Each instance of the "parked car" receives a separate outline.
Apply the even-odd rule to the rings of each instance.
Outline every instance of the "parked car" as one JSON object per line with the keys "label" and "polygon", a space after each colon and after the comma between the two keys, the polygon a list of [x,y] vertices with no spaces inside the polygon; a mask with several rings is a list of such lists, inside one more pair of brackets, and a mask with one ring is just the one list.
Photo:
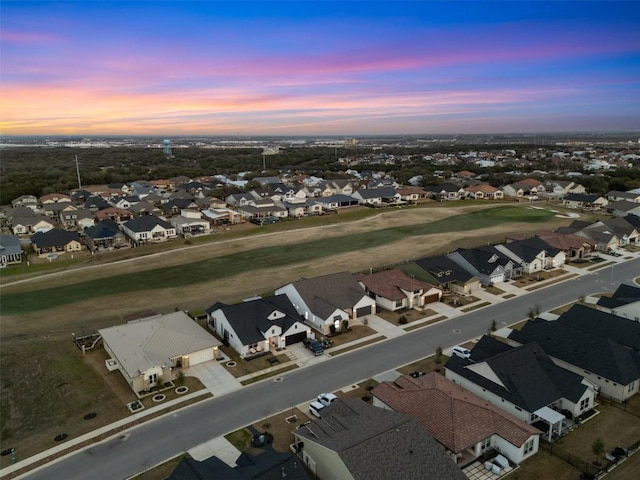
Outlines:
{"label": "parked car", "polygon": [[328,406],[338,398],[335,394],[331,393],[322,393],[317,396],[317,401],[323,404],[324,406]]}
{"label": "parked car", "polygon": [[470,359],[471,355],[471,351],[468,349],[461,346],[454,346],[452,349],[452,353],[457,356],[461,358],[468,359]]}
{"label": "parked car", "polygon": [[318,418],[321,418],[321,411],[325,408],[327,407],[318,401],[314,401],[310,403],[309,408],[310,413]]}
{"label": "parked car", "polygon": [[308,348],[312,351],[314,355],[318,356],[323,354],[324,353],[324,349],[321,343],[314,339],[308,339],[307,348]]}

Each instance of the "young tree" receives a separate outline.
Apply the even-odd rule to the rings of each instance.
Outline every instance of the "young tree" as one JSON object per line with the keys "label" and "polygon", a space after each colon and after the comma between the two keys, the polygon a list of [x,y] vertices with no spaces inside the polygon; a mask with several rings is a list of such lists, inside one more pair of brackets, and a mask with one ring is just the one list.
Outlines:
{"label": "young tree", "polygon": [[442,363],[442,353],[443,355],[442,347],[438,346],[435,352],[435,363],[439,365],[440,364]]}
{"label": "young tree", "polygon": [[592,451],[596,457],[596,462],[598,462],[600,457],[604,452],[604,448],[605,448],[603,440],[601,438],[597,438],[592,444]]}

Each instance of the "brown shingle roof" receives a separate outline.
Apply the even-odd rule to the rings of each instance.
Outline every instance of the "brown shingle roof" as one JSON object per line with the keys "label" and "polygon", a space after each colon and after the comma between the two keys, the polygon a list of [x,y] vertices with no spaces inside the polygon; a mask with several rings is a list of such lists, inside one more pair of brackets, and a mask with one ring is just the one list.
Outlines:
{"label": "brown shingle roof", "polygon": [[543,232],[538,232],[537,236],[553,247],[558,249],[567,250],[571,248],[581,248],[586,245],[584,244],[593,246],[597,243],[590,239],[573,234],[567,234],[555,232]]}
{"label": "brown shingle roof", "polygon": [[454,453],[459,453],[492,435],[496,434],[518,447],[523,445],[531,436],[540,433],[536,428],[521,421],[436,373],[416,378],[406,375],[400,377],[394,382],[383,382],[373,390],[373,395],[393,409],[412,416],[420,421],[433,437]]}
{"label": "brown shingle roof", "polygon": [[420,290],[429,291],[433,286],[408,276],[398,268],[365,275],[361,274],[356,275],[356,279],[364,284],[368,290],[384,298],[391,300],[399,300],[405,298],[406,294],[402,290],[413,292]]}
{"label": "brown shingle roof", "polygon": [[471,186],[464,189],[468,192],[474,193],[480,191],[484,193],[494,193],[498,191],[499,191],[499,189],[488,184],[478,184],[480,185]]}

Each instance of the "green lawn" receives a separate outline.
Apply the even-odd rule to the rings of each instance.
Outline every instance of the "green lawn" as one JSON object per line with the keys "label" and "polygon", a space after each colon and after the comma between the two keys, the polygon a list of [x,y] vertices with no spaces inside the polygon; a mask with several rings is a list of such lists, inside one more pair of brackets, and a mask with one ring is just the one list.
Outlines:
{"label": "green lawn", "polygon": [[[170,287],[178,287],[225,278],[235,274],[293,264],[302,261],[306,262],[344,253],[387,245],[408,237],[450,232],[465,231],[489,227],[509,222],[544,222],[554,215],[550,211],[513,206],[503,206],[455,216],[443,220],[415,225],[403,226],[331,238],[325,238],[293,245],[266,247],[196,262],[112,277],[35,291],[2,295],[2,314],[11,315],[38,311],[57,307],[87,299],[135,291],[146,291]],[[425,209],[425,218],[430,210]]]}

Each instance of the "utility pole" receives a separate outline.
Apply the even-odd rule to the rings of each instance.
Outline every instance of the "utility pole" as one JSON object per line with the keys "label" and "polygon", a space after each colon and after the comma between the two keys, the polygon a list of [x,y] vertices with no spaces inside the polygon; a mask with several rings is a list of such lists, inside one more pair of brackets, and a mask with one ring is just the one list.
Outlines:
{"label": "utility pole", "polygon": [[79,189],[81,189],[81,181],[79,167],[78,158],[76,154],[75,157],[75,161],[77,174]]}

